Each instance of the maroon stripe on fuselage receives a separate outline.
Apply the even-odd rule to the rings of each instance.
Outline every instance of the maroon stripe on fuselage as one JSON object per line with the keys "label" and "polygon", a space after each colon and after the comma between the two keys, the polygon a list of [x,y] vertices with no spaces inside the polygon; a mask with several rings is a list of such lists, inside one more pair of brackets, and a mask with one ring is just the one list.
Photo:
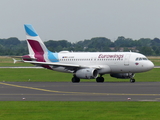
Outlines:
{"label": "maroon stripe on fuselage", "polygon": [[42,62],[46,62],[43,55],[44,55],[44,53],[43,49],[38,41],[33,40],[29,40],[28,38],[28,42],[30,45],[35,54],[36,55],[34,55],[37,60],[37,61]]}

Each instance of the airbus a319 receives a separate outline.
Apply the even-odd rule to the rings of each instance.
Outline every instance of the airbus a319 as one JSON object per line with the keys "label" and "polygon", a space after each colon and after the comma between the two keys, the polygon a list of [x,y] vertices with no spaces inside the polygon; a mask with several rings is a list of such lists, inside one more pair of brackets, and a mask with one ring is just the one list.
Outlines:
{"label": "airbus a319", "polygon": [[135,73],[139,73],[148,71],[154,68],[154,64],[149,60],[148,60],[146,56],[142,54],[133,52],[76,52],[62,51],[58,53],[52,52],[48,50],[35,30],[30,24],[25,24],[24,26],[26,33],[26,39],[28,47],[29,53],[28,55],[24,55],[22,58],[23,62],[28,63],[34,64],[51,70],[62,72],[72,73],[73,75],[71,81],[74,83],[80,82],[80,79],[96,79],[97,82],[104,82],[104,78],[103,75],[108,74],[112,77],[123,79],[130,79],[130,82],[135,82],[134,75],[135,77]]}

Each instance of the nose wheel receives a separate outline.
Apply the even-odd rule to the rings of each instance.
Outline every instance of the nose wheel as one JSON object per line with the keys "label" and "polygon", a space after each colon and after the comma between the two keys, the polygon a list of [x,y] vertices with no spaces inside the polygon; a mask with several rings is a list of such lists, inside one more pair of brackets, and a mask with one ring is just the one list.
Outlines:
{"label": "nose wheel", "polygon": [[135,81],[135,79],[131,78],[130,81],[132,83],[136,82]]}

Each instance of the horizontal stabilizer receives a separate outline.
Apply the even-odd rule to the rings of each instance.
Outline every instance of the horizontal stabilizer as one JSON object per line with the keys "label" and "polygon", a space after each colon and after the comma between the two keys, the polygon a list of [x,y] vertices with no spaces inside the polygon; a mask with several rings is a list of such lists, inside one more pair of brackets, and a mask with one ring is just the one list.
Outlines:
{"label": "horizontal stabilizer", "polygon": [[14,63],[13,61],[14,65],[16,62],[23,62],[23,60],[17,60],[13,58]]}
{"label": "horizontal stabilizer", "polygon": [[28,60],[36,60],[36,58],[29,58],[21,56],[12,56],[12,58],[18,58]]}

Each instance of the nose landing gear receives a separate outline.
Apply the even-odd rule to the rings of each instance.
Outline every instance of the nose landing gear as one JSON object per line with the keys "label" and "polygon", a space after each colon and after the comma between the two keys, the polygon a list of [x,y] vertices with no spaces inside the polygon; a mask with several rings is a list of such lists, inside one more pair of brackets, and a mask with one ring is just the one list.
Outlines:
{"label": "nose landing gear", "polygon": [[134,83],[135,81],[134,77],[133,79],[132,77],[130,80],[131,83]]}

